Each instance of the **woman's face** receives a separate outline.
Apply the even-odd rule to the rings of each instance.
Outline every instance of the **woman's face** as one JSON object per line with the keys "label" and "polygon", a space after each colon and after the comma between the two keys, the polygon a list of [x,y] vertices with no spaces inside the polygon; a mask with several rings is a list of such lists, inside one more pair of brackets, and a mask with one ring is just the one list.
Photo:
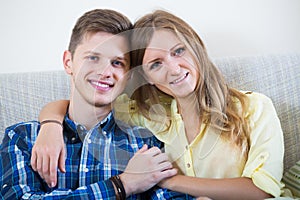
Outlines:
{"label": "woman's face", "polygon": [[189,52],[183,42],[181,42],[175,34],[170,31],[164,30],[156,30],[145,52],[143,60],[143,69],[149,83],[154,84],[157,88],[166,93],[176,98],[183,98],[188,96],[193,93],[196,87],[199,77],[199,73],[190,53]]}

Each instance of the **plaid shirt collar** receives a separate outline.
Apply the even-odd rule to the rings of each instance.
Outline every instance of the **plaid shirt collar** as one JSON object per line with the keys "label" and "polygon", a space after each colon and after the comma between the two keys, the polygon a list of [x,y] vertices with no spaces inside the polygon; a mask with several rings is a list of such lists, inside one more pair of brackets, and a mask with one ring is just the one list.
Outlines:
{"label": "plaid shirt collar", "polygon": [[95,131],[106,134],[106,133],[110,134],[114,131],[112,131],[113,126],[114,128],[115,122],[112,110],[104,119],[96,124],[91,130],[87,130],[84,125],[81,124],[76,122],[72,121],[69,116],[69,113],[66,114],[64,121],[64,130],[65,128],[64,134],[64,138],[66,143],[78,143],[79,141],[83,141],[85,137],[89,131]]}

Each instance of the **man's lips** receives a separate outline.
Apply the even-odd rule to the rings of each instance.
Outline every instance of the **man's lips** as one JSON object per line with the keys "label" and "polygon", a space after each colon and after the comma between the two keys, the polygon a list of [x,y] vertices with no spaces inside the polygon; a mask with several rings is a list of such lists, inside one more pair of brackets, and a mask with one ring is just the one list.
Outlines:
{"label": "man's lips", "polygon": [[175,84],[179,83],[185,79],[189,74],[189,72],[186,72],[184,75],[175,80],[170,82],[170,84]]}
{"label": "man's lips", "polygon": [[108,90],[115,85],[111,82],[107,81],[98,81],[92,80],[90,81],[89,81],[93,87],[99,90]]}

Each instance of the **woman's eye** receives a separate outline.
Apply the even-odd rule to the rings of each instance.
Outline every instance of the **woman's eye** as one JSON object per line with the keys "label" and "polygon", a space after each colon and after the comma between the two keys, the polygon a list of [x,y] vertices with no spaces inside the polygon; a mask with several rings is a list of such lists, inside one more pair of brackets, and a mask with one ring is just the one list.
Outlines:
{"label": "woman's eye", "polygon": [[155,69],[161,66],[161,62],[155,62],[150,65],[150,70]]}
{"label": "woman's eye", "polygon": [[177,48],[173,53],[174,56],[178,56],[182,55],[185,51],[185,48],[183,47],[179,47],[181,48]]}

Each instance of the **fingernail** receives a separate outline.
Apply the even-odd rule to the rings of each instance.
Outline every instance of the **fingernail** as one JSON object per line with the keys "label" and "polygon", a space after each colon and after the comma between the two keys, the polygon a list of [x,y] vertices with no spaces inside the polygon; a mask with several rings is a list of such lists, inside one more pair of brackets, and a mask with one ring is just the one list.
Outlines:
{"label": "fingernail", "polygon": [[52,188],[55,187],[55,183],[53,182],[51,182],[51,186]]}

